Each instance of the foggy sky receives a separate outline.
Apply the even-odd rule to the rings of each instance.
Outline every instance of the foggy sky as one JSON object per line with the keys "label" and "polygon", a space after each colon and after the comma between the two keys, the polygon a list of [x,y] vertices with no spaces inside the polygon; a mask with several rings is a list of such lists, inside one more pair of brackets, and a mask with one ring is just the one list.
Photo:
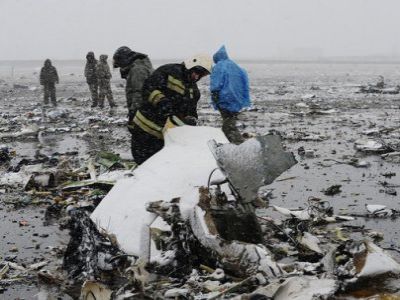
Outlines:
{"label": "foggy sky", "polygon": [[225,44],[231,56],[237,58],[256,59],[307,55],[316,56],[355,56],[378,55],[400,55],[400,19],[398,15],[400,7],[400,1],[396,0],[200,0],[196,1],[190,0],[0,0],[0,60],[29,59],[81,59],[90,50],[94,50],[97,56],[102,53],[112,54],[119,46],[126,45],[137,51],[147,53],[153,58],[183,58],[199,52],[214,53],[220,45]]}

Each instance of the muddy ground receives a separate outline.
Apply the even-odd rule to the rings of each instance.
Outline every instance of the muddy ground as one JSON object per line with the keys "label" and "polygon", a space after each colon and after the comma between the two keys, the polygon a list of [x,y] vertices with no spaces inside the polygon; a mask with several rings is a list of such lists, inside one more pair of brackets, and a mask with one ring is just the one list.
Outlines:
{"label": "muddy ground", "polygon": [[[384,160],[376,154],[358,152],[354,148],[355,139],[366,138],[362,131],[373,129],[391,129],[381,138],[396,140],[399,136],[395,129],[400,127],[400,95],[362,94],[357,92],[360,85],[374,82],[382,74],[390,87],[398,84],[400,65],[382,64],[253,63],[242,64],[249,70],[253,107],[241,115],[240,122],[242,131],[254,134],[264,134],[271,130],[279,131],[289,135],[297,131],[322,137],[321,141],[284,140],[285,147],[294,152],[299,162],[269,187],[273,190],[270,204],[293,208],[306,207],[308,197],[317,197],[328,201],[337,213],[348,214],[365,214],[365,204],[383,204],[394,209],[399,209],[399,195],[387,194],[382,182],[387,182],[400,192],[400,172],[398,163]],[[38,124],[42,132],[41,137],[8,139],[0,142],[16,152],[13,162],[24,158],[31,159],[39,152],[45,154],[74,152],[83,162],[100,150],[112,151],[120,154],[122,158],[130,159],[129,144],[129,135],[124,126],[127,111],[125,105],[123,82],[115,71],[112,86],[118,107],[113,110],[90,109],[89,93],[82,74],[83,62],[53,62],[59,71],[61,83],[57,86],[58,109],[65,111],[65,116],[52,119],[47,117],[43,119],[42,93],[38,83],[38,70],[40,61],[10,64],[3,63],[0,68],[0,133],[16,132],[26,125]],[[44,197],[39,203],[32,203],[33,196],[22,191],[2,187],[0,197],[1,238],[0,253],[1,259],[11,259],[19,265],[26,266],[39,261],[50,261],[46,268],[51,269],[60,264],[62,251],[68,241],[68,234],[58,228],[58,223],[44,227],[44,212],[53,199]],[[399,249],[398,219],[368,219],[360,217],[349,224],[362,226],[373,231],[383,232],[384,237],[380,244],[383,248]],[[34,299],[39,290],[36,284],[36,276],[0,287],[0,299]],[[200,84],[203,96],[199,105],[200,124],[208,126],[220,126],[220,117],[208,105],[207,79]],[[368,167],[359,169],[344,162],[357,158],[368,163]],[[336,184],[341,185],[341,192],[332,196],[325,195],[323,191]],[[316,105],[323,110],[332,110],[327,114],[310,114],[309,108]],[[270,209],[261,209],[258,214],[280,217]],[[297,155],[300,147],[310,150],[308,157]],[[388,251],[400,262],[400,254],[395,250]],[[45,108],[45,115],[51,112],[53,108]],[[395,173],[391,178],[383,175],[389,173]],[[2,173],[7,168],[3,165]]]}

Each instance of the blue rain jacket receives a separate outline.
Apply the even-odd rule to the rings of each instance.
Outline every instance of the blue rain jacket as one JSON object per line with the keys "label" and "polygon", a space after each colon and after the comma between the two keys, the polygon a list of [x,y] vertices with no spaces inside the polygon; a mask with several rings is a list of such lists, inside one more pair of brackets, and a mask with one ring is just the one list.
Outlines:
{"label": "blue rain jacket", "polygon": [[213,58],[215,65],[212,70],[210,78],[210,92],[219,92],[219,96],[218,107],[212,100],[212,103],[215,109],[223,109],[232,112],[239,112],[241,109],[250,105],[249,86],[248,76],[246,71],[240,67],[233,61],[229,58],[224,45],[214,54]]}

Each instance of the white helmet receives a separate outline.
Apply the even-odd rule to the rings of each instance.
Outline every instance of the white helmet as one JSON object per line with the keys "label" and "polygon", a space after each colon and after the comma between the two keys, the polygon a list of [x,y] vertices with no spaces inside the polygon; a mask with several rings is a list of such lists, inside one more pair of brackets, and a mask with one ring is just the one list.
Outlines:
{"label": "white helmet", "polygon": [[212,57],[207,54],[197,54],[190,58],[185,60],[184,63],[185,66],[188,70],[193,68],[196,67],[201,67],[208,71],[210,73],[211,73],[212,65]]}

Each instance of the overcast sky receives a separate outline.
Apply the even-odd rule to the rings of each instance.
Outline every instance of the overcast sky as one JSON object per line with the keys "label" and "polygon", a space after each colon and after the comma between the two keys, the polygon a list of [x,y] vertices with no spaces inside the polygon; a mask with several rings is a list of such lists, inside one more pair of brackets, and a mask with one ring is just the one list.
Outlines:
{"label": "overcast sky", "polygon": [[221,44],[225,44],[231,56],[237,58],[255,59],[294,56],[341,56],[400,55],[400,0],[200,0],[196,1],[190,0],[0,0],[0,60],[27,59],[76,59],[83,58],[89,49],[97,54],[106,53],[110,55],[121,45],[126,45],[137,51],[147,53],[153,58],[183,58],[199,52],[207,52],[211,54],[217,50]]}

